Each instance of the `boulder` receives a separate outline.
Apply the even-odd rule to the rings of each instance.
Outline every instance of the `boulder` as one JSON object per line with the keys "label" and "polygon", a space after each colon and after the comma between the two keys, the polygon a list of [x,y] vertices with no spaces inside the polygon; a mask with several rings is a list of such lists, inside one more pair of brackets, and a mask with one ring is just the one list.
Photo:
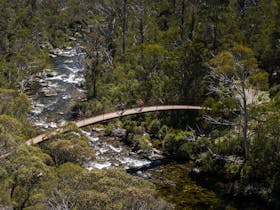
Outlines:
{"label": "boulder", "polygon": [[163,159],[164,157],[162,154],[162,152],[154,148],[153,148],[150,155],[148,157],[149,160],[154,160]]}
{"label": "boulder", "polygon": [[57,55],[50,53],[49,52],[49,57],[54,58],[58,57],[57,56]]}
{"label": "boulder", "polygon": [[150,154],[152,155],[148,156],[148,159],[152,161],[155,160],[162,159],[165,157],[163,155],[157,154]]}
{"label": "boulder", "polygon": [[42,104],[39,103],[35,105],[35,107],[42,108],[46,107],[44,106],[46,105]]}
{"label": "boulder", "polygon": [[48,86],[48,82],[46,81],[40,81],[42,82],[39,81],[41,86],[43,87],[47,87]]}
{"label": "boulder", "polygon": [[104,129],[106,128],[98,127],[93,127],[92,130],[93,131],[98,132],[106,130]]}
{"label": "boulder", "polygon": [[75,41],[78,40],[74,37],[69,37],[67,38],[71,41]]}
{"label": "boulder", "polygon": [[61,55],[62,54],[62,50],[58,48],[50,50],[50,54],[57,55]]}
{"label": "boulder", "polygon": [[47,97],[56,96],[57,94],[57,93],[54,89],[45,87],[43,87],[40,92],[41,92]]}
{"label": "boulder", "polygon": [[45,69],[44,71],[46,76],[49,77],[53,77],[57,75],[58,73],[56,71],[49,69]]}
{"label": "boulder", "polygon": [[111,136],[116,137],[117,137],[121,138],[126,136],[126,130],[122,128],[115,128],[117,129],[113,129],[111,135]]}

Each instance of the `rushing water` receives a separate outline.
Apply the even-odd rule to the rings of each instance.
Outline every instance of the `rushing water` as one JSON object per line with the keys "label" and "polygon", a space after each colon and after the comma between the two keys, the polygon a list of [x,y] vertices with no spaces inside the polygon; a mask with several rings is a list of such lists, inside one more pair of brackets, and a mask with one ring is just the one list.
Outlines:
{"label": "rushing water", "polygon": [[62,124],[71,117],[70,116],[69,111],[73,103],[85,99],[84,74],[83,62],[85,54],[81,52],[80,48],[78,46],[74,47],[69,47],[62,50],[55,50],[55,56],[53,53],[52,64],[53,68],[37,76],[33,85],[33,91],[30,95],[32,103],[31,119],[34,125],[45,129],[57,127],[58,124]]}
{"label": "rushing water", "polygon": [[140,167],[146,165],[150,165],[151,161],[144,159],[140,159],[136,154],[131,152],[129,148],[125,145],[118,139],[115,137],[105,137],[102,129],[96,129],[91,132],[82,131],[87,136],[90,141],[90,143],[95,152],[96,160],[88,163],[84,166],[89,170],[92,170],[93,168],[102,169],[112,167],[121,167],[127,169],[134,167]]}
{"label": "rushing water", "polygon": [[[30,116],[34,125],[42,129],[55,128],[60,125],[62,125],[71,118],[70,108],[74,103],[85,99],[85,78],[84,80],[85,71],[83,65],[85,55],[78,46],[61,49],[56,49],[52,51],[52,64],[53,68],[48,70],[41,74],[36,76],[34,82],[30,96],[32,104],[32,110]],[[152,163],[145,159],[141,159],[129,151],[129,148],[120,142],[113,139],[105,138],[98,134],[101,132],[98,129],[92,132],[82,131],[88,138],[91,145],[96,154],[96,160],[85,165],[86,168],[90,170],[94,168],[101,169],[115,166],[127,169],[131,167],[138,167]]]}

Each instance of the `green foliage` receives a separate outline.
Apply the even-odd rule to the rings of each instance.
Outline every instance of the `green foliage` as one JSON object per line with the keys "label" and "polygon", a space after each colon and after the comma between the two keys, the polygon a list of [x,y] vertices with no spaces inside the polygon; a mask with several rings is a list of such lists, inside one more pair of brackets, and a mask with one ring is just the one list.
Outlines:
{"label": "green foliage", "polygon": [[64,134],[60,134],[51,138],[44,146],[44,149],[46,149],[48,153],[52,156],[57,166],[58,165],[68,162],[71,162],[82,165],[85,161],[89,160],[94,158],[94,153],[92,149],[89,144],[87,137],[86,137],[80,132],[74,131]]}
{"label": "green foliage", "polygon": [[276,172],[280,164],[280,158],[279,153],[280,149],[279,144],[279,134],[280,116],[278,112],[276,113],[270,114],[266,117],[266,121],[261,123],[256,126],[255,130],[255,134],[253,138],[250,146],[251,154],[249,159],[242,170],[242,178],[244,182],[249,183],[261,182],[265,187],[267,192],[269,192],[269,196],[272,196],[275,201],[279,198],[278,190],[279,188],[279,183],[276,177],[278,176]]}
{"label": "green foliage", "polygon": [[[85,48],[88,56],[85,63],[87,72],[86,77],[89,101],[75,104],[72,110],[79,116],[90,116],[117,109],[116,104],[123,101],[129,106],[136,106],[136,101],[141,97],[148,104],[167,104],[176,101],[198,104],[205,98],[209,75],[215,74],[213,83],[217,91],[207,103],[213,109],[209,110],[217,122],[225,125],[208,127],[212,130],[213,143],[205,137],[195,142],[192,132],[173,132],[152,117],[145,124],[152,136],[162,139],[164,151],[183,159],[188,158],[205,149],[198,149],[202,144],[216,153],[227,155],[241,153],[241,132],[243,128],[243,139],[250,147],[250,154],[242,172],[242,178],[245,183],[260,181],[267,186],[266,196],[273,195],[275,200],[279,194],[278,167],[279,169],[278,126],[279,90],[278,86],[280,69],[279,55],[280,13],[279,1],[209,1],[205,2],[177,0],[150,1],[113,0],[99,1],[79,0],[59,1],[55,0],[43,1],[0,1],[0,88],[15,88],[23,92],[31,76],[40,71],[49,63],[48,48],[65,46],[72,44],[70,38],[82,33]],[[16,150],[19,145],[32,134],[27,118],[30,107],[27,96],[11,89],[0,89],[0,128],[1,154],[17,151],[17,157],[13,156],[8,169],[3,169],[3,180],[0,184],[1,193],[5,191],[3,198],[8,205],[14,204],[14,208],[44,209],[46,205],[46,192],[53,196],[47,204],[53,205],[57,200],[61,205],[71,198],[66,208],[87,209],[91,208],[126,209],[155,209],[158,204],[153,197],[144,197],[150,194],[116,181],[119,177],[102,178],[111,175],[106,172],[90,172],[89,185],[96,187],[101,186],[105,189],[98,191],[85,185],[82,191],[78,187],[78,179],[88,173],[80,168],[69,163],[62,165],[56,173],[61,172],[69,184],[68,188],[63,185],[56,189],[53,184],[65,179],[53,174],[53,160],[38,149],[22,147]],[[58,135],[48,144],[43,143],[42,147],[54,158],[54,162],[58,165],[69,161],[80,164],[93,156],[86,139],[81,133]],[[124,126],[127,131],[127,141],[139,148],[149,148],[149,136],[145,135],[145,130],[132,121],[125,121]],[[256,89],[264,91],[269,89],[268,80],[275,87],[271,88],[272,103],[266,105],[246,104],[249,96],[245,90]],[[204,154],[205,166],[214,171],[216,164],[209,153]],[[234,173],[238,170],[236,165],[226,165],[226,171]],[[225,135],[230,129],[224,127],[229,125],[234,125],[232,133]],[[51,208],[62,208],[62,206],[47,206]],[[111,126],[105,132],[110,135]],[[100,181],[99,186],[94,185],[96,180]],[[195,197],[190,197],[197,202],[201,202]],[[218,134],[213,131],[222,130]],[[117,176],[128,178],[122,174]],[[120,195],[126,197],[122,201]],[[210,200],[215,198],[209,194]],[[141,203],[139,197],[146,202]],[[200,194],[202,189],[196,189]],[[72,176],[67,177],[66,172]],[[58,191],[63,193],[54,194]],[[43,176],[38,177],[41,172]]]}
{"label": "green foliage", "polygon": [[[21,146],[13,157],[8,167],[10,173],[13,181],[11,184],[12,189],[11,194],[11,198],[15,203],[15,208],[23,208],[29,205],[33,202],[41,188],[45,188],[53,174],[53,169],[49,166],[53,165],[52,159],[46,154],[42,153],[40,149],[29,146]],[[43,195],[41,202],[47,198]]]}
{"label": "green foliage", "polygon": [[163,141],[163,151],[170,155],[174,156],[180,160],[188,160],[193,154],[197,152],[195,148],[196,147],[194,142],[195,138],[193,133],[189,131],[181,131],[175,133],[173,132],[167,133]]}
{"label": "green foliage", "polygon": [[268,80],[268,73],[263,71],[259,72],[258,72],[252,75],[249,80],[250,80],[250,84],[251,82],[255,88],[261,90],[265,91],[268,90],[268,83],[269,85]]}
{"label": "green foliage", "polygon": [[8,154],[15,151],[19,145],[21,145],[27,139],[25,126],[19,121],[18,120],[7,115],[0,115],[0,141],[1,147],[0,152],[0,156]]}
{"label": "green foliage", "polygon": [[[170,209],[170,206],[164,201],[156,197],[154,185],[142,179],[134,177],[121,170],[116,169],[88,171],[74,163],[68,162],[55,167],[55,164],[51,157],[38,148],[30,146],[21,146],[8,162],[5,168],[0,167],[0,179],[1,205],[10,206],[15,208],[36,209],[58,208],[63,207],[78,209],[131,209],[135,208],[162,209]],[[71,136],[77,138],[77,135],[71,133],[66,136],[68,140]],[[83,141],[80,136],[80,141]]]}
{"label": "green foliage", "polygon": [[105,131],[105,135],[108,136],[110,136],[112,133],[114,126],[112,123],[109,123],[106,127]]}
{"label": "green foliage", "polygon": [[214,145],[211,147],[215,153],[226,155],[231,155],[242,154],[242,140],[237,136],[234,134],[229,132],[225,135],[221,137],[219,137],[214,140]]}
{"label": "green foliage", "polygon": [[[176,164],[172,163],[174,164],[169,164],[162,168],[160,172],[163,182],[158,185],[160,195],[164,197],[168,201],[176,204],[175,209],[222,209],[222,202],[214,192],[200,186],[191,179],[188,174],[186,168],[191,167],[189,163],[186,165]],[[172,180],[174,184],[172,185],[168,184],[167,180]]]}
{"label": "green foliage", "polygon": [[120,170],[115,169],[103,170],[95,170],[88,172],[70,163],[68,163],[60,166],[57,171],[59,178],[57,181],[57,189],[50,190],[50,196],[47,203],[51,206],[59,206],[65,204],[69,207],[80,209],[121,209],[144,208],[154,209],[163,208],[158,204],[163,204],[164,208],[168,210],[168,205],[160,200],[157,200],[154,196],[154,189],[152,185],[141,179],[133,177]]}
{"label": "green foliage", "polygon": [[147,134],[143,134],[145,135],[134,135],[131,141],[131,145],[133,149],[134,150],[136,151],[141,150],[146,153],[149,153],[152,149],[152,144],[150,142],[150,136]]}
{"label": "green foliage", "polygon": [[163,140],[164,139],[168,132],[168,126],[164,125],[163,125],[158,132],[158,135],[161,140]]}
{"label": "green foliage", "polygon": [[104,112],[105,109],[106,111],[106,105],[109,106],[110,106],[110,104],[106,104],[105,100],[103,103],[101,101],[94,99],[91,100],[88,100],[90,101],[76,103],[71,109],[75,116],[84,117],[90,117],[94,115],[100,114]]}
{"label": "green foliage", "polygon": [[17,93],[19,92],[14,90],[8,89],[0,89],[0,114],[4,114],[9,115],[18,119],[22,121],[26,121],[27,115],[30,110],[30,104],[28,99],[26,95],[25,94]]}
{"label": "green foliage", "polygon": [[232,164],[226,163],[225,166],[225,170],[227,174],[234,175],[238,175],[241,167],[243,166],[240,164]]}
{"label": "green foliage", "polygon": [[130,134],[135,134],[137,125],[135,121],[133,121],[127,120],[126,122],[125,120],[124,127],[127,131],[127,134],[132,133]]}
{"label": "green foliage", "polygon": [[279,95],[280,87],[280,85],[276,85],[272,87],[271,87],[269,91],[270,97],[272,97],[272,98],[278,95]]}
{"label": "green foliage", "polygon": [[159,120],[157,119],[156,119],[152,121],[151,122],[148,127],[148,132],[153,136],[157,137],[159,136],[159,132],[161,128],[161,124]]}
{"label": "green foliage", "polygon": [[239,81],[242,80],[247,80],[250,75],[256,72],[258,67],[257,65],[257,61],[252,50],[252,49],[242,45],[237,45],[229,51],[224,51],[220,53],[214,58],[210,60],[210,64],[213,68],[216,73],[222,74],[224,73],[227,77],[228,78],[232,78]]}

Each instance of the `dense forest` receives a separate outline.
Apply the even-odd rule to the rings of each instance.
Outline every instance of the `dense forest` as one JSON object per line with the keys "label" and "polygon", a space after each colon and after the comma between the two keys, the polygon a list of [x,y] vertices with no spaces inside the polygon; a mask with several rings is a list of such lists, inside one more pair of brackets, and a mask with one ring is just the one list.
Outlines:
{"label": "dense forest", "polygon": [[0,209],[193,209],[223,209],[220,204],[213,205],[212,201],[207,205],[178,205],[172,202],[171,195],[159,197],[155,185],[139,177],[132,176],[121,169],[113,168],[105,170],[86,170],[83,166],[84,162],[95,158],[95,154],[89,144],[85,134],[73,125],[68,125],[69,132],[52,136],[50,140],[36,146],[28,146],[23,143],[42,132],[33,126],[29,116],[31,105],[28,96],[34,77],[48,68],[52,68],[52,50],[78,44],[84,53],[86,100],[78,102],[72,106],[71,111],[74,120],[92,116],[99,113],[115,110],[119,103],[124,102],[127,107],[134,106],[139,99],[143,99],[146,105],[185,104],[208,107],[204,111],[187,113],[182,111],[150,114],[113,121],[105,125],[105,134],[110,136],[115,127],[121,127],[127,131],[122,140],[135,151],[151,151],[152,146],[160,150],[165,157],[180,162],[191,161],[200,171],[196,176],[220,177],[227,185],[227,196],[245,199],[250,197],[260,201],[269,209],[280,209],[280,183],[279,179],[280,153],[280,0],[67,0],[0,0]]}

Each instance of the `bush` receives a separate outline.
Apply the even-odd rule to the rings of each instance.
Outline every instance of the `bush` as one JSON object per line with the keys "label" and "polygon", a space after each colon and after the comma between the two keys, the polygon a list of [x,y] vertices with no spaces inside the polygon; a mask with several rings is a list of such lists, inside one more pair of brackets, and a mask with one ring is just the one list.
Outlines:
{"label": "bush", "polygon": [[143,134],[145,135],[134,135],[133,138],[132,143],[133,149],[134,151],[139,150],[144,150],[142,151],[147,152],[151,151],[152,147],[151,143],[150,142],[150,136],[147,134]]}
{"label": "bush", "polygon": [[280,90],[280,85],[277,85],[273,86],[271,89],[270,87],[269,94],[271,98],[272,96],[272,98],[279,94]]}
{"label": "bush", "polygon": [[163,151],[167,153],[172,155],[173,154],[176,152],[179,145],[175,138],[175,134],[171,133],[168,133],[165,137],[163,141]]}
{"label": "bush", "polygon": [[156,137],[160,136],[159,135],[159,133],[161,125],[160,121],[157,119],[153,120],[152,121],[149,125],[148,128],[149,133],[153,136]]}
{"label": "bush", "polygon": [[28,97],[24,94],[18,93],[17,91],[8,89],[0,89],[0,114],[3,114],[11,116],[21,121],[27,121],[27,115],[30,110],[30,105]]}
{"label": "bush", "polygon": [[235,135],[230,133],[228,133],[222,137],[215,139],[215,144],[213,148],[214,151],[219,154],[228,155],[234,155],[239,154],[241,155],[243,151],[242,148],[242,140]]}
{"label": "bush", "polygon": [[159,131],[158,133],[158,137],[162,140],[163,140],[168,132],[168,126],[164,125],[163,125]]}
{"label": "bush", "polygon": [[95,99],[92,100],[84,102],[79,102],[74,105],[71,109],[72,112],[74,117],[91,117],[98,114],[103,113],[105,105],[100,101]]}
{"label": "bush", "polygon": [[176,153],[176,158],[180,160],[189,160],[191,155],[191,151],[192,152],[190,147],[190,143],[185,143],[183,144],[179,147],[177,152]]}
{"label": "bush", "polygon": [[108,136],[110,136],[112,133],[114,127],[112,123],[109,123],[106,127],[105,131],[105,135]]}
{"label": "bush", "polygon": [[180,146],[193,140],[194,140],[194,137],[192,132],[186,131],[180,131],[182,132],[173,133],[175,132],[167,133],[163,141],[163,148],[164,152],[165,152],[171,155],[176,155]]}
{"label": "bush", "polygon": [[93,150],[90,146],[88,140],[83,134],[75,132],[71,132],[73,133],[59,134],[51,138],[48,142],[44,144],[43,148],[45,148],[48,153],[52,156],[57,166],[58,165],[68,162],[76,163],[82,165],[86,160],[93,159],[95,155],[94,154]]}

